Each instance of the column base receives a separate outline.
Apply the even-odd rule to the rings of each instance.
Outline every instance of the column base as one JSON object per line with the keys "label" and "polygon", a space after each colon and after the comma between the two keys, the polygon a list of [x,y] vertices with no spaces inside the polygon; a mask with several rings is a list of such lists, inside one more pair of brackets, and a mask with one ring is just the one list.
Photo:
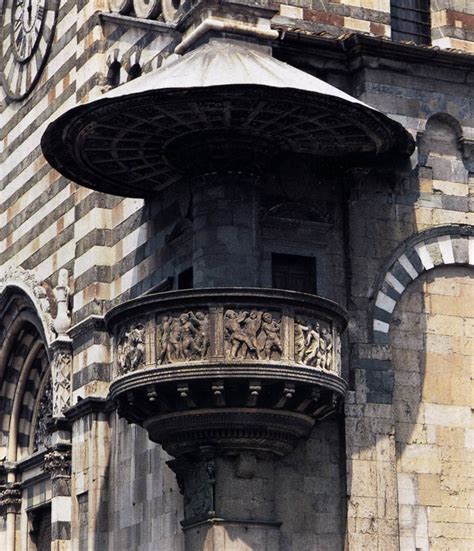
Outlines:
{"label": "column base", "polygon": [[185,536],[185,551],[278,551],[280,547],[280,523],[274,522],[227,520],[218,518],[214,518],[189,525],[182,525]]}

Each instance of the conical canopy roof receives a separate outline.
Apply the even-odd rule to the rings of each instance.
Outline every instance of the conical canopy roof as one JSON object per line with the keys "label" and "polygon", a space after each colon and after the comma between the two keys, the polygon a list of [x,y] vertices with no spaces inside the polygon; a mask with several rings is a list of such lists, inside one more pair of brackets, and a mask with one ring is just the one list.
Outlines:
{"label": "conical canopy roof", "polygon": [[[223,41],[212,41],[164,67],[109,91],[98,100],[73,108],[48,126],[42,140],[43,152],[52,166],[69,178],[85,186],[112,194],[138,197],[148,195],[170,184],[195,162],[199,164],[203,156],[210,158],[223,143],[238,143],[237,149],[258,151],[262,148],[275,154],[286,151],[329,157],[341,157],[357,154],[374,155],[385,152],[411,153],[413,140],[400,124],[338,89],[259,50]],[[202,144],[210,144],[203,154]]]}

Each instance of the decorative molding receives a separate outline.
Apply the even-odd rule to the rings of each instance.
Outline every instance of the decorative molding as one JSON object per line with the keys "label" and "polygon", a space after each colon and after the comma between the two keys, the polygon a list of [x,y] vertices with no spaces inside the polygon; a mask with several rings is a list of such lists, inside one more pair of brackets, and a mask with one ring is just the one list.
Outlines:
{"label": "decorative molding", "polygon": [[71,475],[71,447],[67,445],[61,445],[48,450],[45,454],[44,457],[43,471],[48,472],[51,474],[52,479],[63,478],[69,478]]}
{"label": "decorative molding", "polygon": [[32,303],[41,322],[44,330],[44,334],[49,344],[55,339],[54,324],[51,312],[53,306],[48,287],[31,271],[26,270],[19,266],[9,266],[4,273],[0,275],[0,300],[9,288],[16,288],[26,294]]}
{"label": "decorative molding", "polygon": [[14,482],[16,483],[9,483],[1,487],[0,488],[0,514],[4,515],[10,513],[19,513],[20,511],[22,499],[22,495],[21,484]]}
{"label": "decorative molding", "polygon": [[92,413],[105,413],[113,411],[115,407],[114,403],[111,400],[97,397],[86,397],[88,398],[81,399],[74,405],[63,412],[68,421],[73,422]]}
{"label": "decorative molding", "polygon": [[56,299],[57,309],[57,313],[54,322],[54,328],[58,336],[58,337],[67,336],[67,332],[71,325],[71,319],[68,304],[70,290],[68,286],[68,273],[66,269],[60,269],[58,277],[58,283],[54,290],[54,295]]}
{"label": "decorative molding", "polygon": [[85,333],[96,332],[106,332],[104,321],[104,317],[97,315],[91,315],[71,327],[67,332],[68,336],[73,340],[80,336],[84,335]]}
{"label": "decorative molding", "polygon": [[168,464],[175,473],[180,490],[184,497],[184,513],[187,523],[192,523],[204,520],[215,516],[215,464],[214,451],[211,447],[208,449],[201,448],[198,457],[184,457],[169,461]]}
{"label": "decorative molding", "polygon": [[53,396],[52,414],[54,418],[64,417],[64,411],[70,407],[71,403],[71,396],[72,390],[71,386],[72,376],[72,361],[71,344],[69,340],[67,341],[56,340],[52,345],[53,356],[51,369]]}

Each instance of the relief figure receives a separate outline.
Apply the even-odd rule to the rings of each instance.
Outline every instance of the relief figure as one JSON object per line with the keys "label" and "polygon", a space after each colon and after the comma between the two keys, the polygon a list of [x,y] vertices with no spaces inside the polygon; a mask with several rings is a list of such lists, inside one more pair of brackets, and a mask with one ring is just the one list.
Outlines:
{"label": "relief figure", "polygon": [[182,357],[181,350],[181,323],[179,318],[172,318],[170,325],[170,334],[166,354],[166,362],[169,363],[180,361]]}
{"label": "relief figure", "polygon": [[191,360],[195,352],[196,353],[200,353],[198,346],[197,339],[198,331],[197,329],[191,320],[190,314],[186,313],[180,314],[181,330],[181,358],[185,360]]}
{"label": "relief figure", "polygon": [[145,345],[144,341],[145,337],[145,327],[141,324],[137,324],[136,326],[132,326],[120,337],[117,349],[119,372],[123,374],[136,370],[145,363]]}
{"label": "relief figure", "polygon": [[230,358],[246,358],[247,356],[248,350],[256,350],[256,343],[252,343],[251,337],[245,332],[241,325],[249,314],[245,311],[238,314],[232,310],[226,310],[224,321],[225,334],[225,338],[230,344]]}
{"label": "relief figure", "polygon": [[190,314],[191,318],[195,324],[198,328],[198,344],[197,348],[200,355],[200,359],[204,360],[208,355],[210,344],[210,329],[209,314],[205,314],[204,312],[198,312],[194,315],[191,311]]}
{"label": "relief figure", "polygon": [[169,363],[174,363],[182,361],[194,361],[206,358],[209,350],[210,341],[209,330],[209,315],[202,312],[184,312],[175,317],[170,314],[163,315],[160,323],[157,329],[157,362],[159,365]]}
{"label": "relief figure", "polygon": [[263,345],[264,359],[268,360],[271,359],[272,353],[275,350],[281,354],[283,352],[280,334],[280,323],[273,319],[272,313],[263,313],[263,319],[261,336],[263,336]]}
{"label": "relief figure", "polygon": [[311,323],[296,317],[294,328],[294,350],[296,362],[322,369],[330,370],[332,366],[332,360],[333,340],[329,329],[320,326],[319,322]]}
{"label": "relief figure", "polygon": [[224,317],[225,339],[227,343],[227,355],[232,359],[238,358],[243,359],[271,359],[273,352],[280,356],[282,352],[282,347],[280,335],[280,322],[275,320],[271,313],[253,310],[249,312],[245,311],[238,313],[233,310],[227,310]]}
{"label": "relief figure", "polygon": [[295,355],[295,359],[297,363],[302,363],[304,362],[306,334],[310,329],[310,327],[306,325],[305,326],[300,318],[295,319],[294,329],[295,335],[294,334]]}
{"label": "relief figure", "polygon": [[317,322],[314,329],[310,329],[307,334],[306,341],[306,350],[304,356],[304,363],[309,365],[313,365],[317,362],[318,356],[320,352],[321,341],[320,334],[320,327]]}
{"label": "relief figure", "polygon": [[332,337],[330,333],[327,329],[322,329],[322,339],[325,343],[325,356],[324,360],[321,365],[322,369],[330,370],[332,365],[332,359],[333,341]]}

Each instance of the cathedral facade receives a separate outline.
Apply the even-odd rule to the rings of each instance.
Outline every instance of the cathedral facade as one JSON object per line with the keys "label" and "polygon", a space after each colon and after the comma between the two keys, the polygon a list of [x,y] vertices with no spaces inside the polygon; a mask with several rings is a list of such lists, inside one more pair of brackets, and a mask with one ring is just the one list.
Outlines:
{"label": "cathedral facade", "polygon": [[464,0],[291,0],[271,3],[264,0],[2,0],[0,58],[0,549],[7,551],[468,551],[474,547],[474,525],[472,521],[474,444],[472,383],[474,348],[474,6]]}

